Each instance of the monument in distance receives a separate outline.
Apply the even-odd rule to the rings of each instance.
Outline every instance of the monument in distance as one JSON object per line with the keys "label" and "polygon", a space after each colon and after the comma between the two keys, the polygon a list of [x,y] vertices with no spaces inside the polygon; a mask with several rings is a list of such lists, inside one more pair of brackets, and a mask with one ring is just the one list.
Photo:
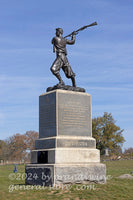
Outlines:
{"label": "monument in distance", "polygon": [[[31,153],[31,164],[27,164],[25,168],[26,176],[25,183],[27,184],[49,186],[53,186],[57,184],[78,183],[88,183],[92,182],[105,183],[106,179],[106,166],[100,163],[100,151],[96,147],[96,142],[92,135],[91,99],[91,95],[85,92],[85,89],[76,86],[75,75],[67,59],[67,55],[66,44],[75,44],[75,35],[81,30],[97,24],[95,21],[94,23],[83,27],[63,38],[63,31],[60,27],[56,29],[56,36],[52,40],[53,48],[56,53],[56,58],[51,68],[52,72],[60,82],[57,85],[47,88],[47,92],[39,96],[39,138],[35,142],[35,149]],[[67,78],[70,78],[72,82],[72,86],[66,85],[65,84],[60,75],[60,69],[63,70]],[[71,40],[65,39],[69,36],[71,36]]]}

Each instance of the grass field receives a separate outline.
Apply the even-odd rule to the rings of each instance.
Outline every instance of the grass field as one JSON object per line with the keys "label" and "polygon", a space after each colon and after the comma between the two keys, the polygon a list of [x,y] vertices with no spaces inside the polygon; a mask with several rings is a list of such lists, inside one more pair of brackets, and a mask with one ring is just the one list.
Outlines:
{"label": "grass field", "polygon": [[14,166],[12,165],[0,166],[0,200],[57,200],[55,199],[62,200],[117,200],[133,200],[133,179],[118,179],[117,177],[123,174],[130,174],[131,171],[133,171],[133,160],[121,160],[119,161],[115,161],[107,162],[105,163],[107,167],[107,179],[108,179],[106,184],[99,184],[75,185],[69,186],[65,188],[60,189],[58,188],[42,187],[38,186],[34,188],[30,186],[25,186],[24,183],[24,165],[17,165],[18,173],[13,173]]}

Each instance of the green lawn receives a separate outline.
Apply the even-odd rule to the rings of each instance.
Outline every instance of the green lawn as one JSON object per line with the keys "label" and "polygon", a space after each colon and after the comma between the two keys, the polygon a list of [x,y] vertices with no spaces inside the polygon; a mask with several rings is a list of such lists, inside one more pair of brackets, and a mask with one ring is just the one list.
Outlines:
{"label": "green lawn", "polygon": [[0,200],[52,200],[56,199],[61,200],[113,200],[132,200],[133,198],[133,179],[118,179],[117,177],[121,175],[121,174],[125,174],[130,173],[133,169],[133,160],[123,160],[121,161],[117,161],[107,162],[105,163],[107,167],[107,177],[108,179],[106,184],[77,185],[69,186],[68,188],[60,189],[47,187],[49,188],[45,188],[38,186],[36,187],[38,188],[33,188],[30,186],[25,186],[24,183],[24,165],[17,165],[18,173],[13,173],[14,166],[12,165],[0,166]]}

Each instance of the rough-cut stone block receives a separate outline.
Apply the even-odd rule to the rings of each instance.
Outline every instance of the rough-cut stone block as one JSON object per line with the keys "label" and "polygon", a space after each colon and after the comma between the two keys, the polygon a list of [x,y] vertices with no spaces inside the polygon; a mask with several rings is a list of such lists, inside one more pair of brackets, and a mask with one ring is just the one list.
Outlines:
{"label": "rough-cut stone block", "polygon": [[25,169],[26,177],[25,183],[28,184],[34,185],[53,186],[61,184],[80,183],[89,183],[93,182],[98,183],[105,183],[106,181],[106,166],[103,164],[97,163],[96,164],[92,164],[72,165],[59,165],[57,164],[53,165],[33,164],[26,165]]}
{"label": "rough-cut stone block", "polygon": [[73,166],[75,165],[64,166],[66,165],[59,166],[55,165],[55,184],[59,184],[64,183],[62,184],[71,183],[85,183],[90,182],[105,183],[106,181],[106,166],[103,164],[98,163],[96,164],[91,164],[77,165]]}

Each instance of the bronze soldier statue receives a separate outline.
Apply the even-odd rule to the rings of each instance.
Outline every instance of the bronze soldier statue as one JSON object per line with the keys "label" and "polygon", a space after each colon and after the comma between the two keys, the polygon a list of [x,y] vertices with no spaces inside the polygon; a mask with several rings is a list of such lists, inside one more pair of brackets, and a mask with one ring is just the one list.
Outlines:
{"label": "bronze soldier statue", "polygon": [[[97,25],[97,22],[94,22],[94,23],[84,26],[80,28],[75,31],[74,31],[68,35],[64,37],[63,36],[63,29],[61,28],[56,28],[56,35],[52,40],[53,47],[53,51],[56,52],[56,58],[52,65],[50,69],[52,72],[56,77],[59,81],[60,82],[56,85],[52,87],[48,87],[46,91],[48,92],[57,89],[70,90],[72,91],[85,92],[85,90],[84,88],[76,87],[75,76],[75,74],[72,69],[69,63],[67,58],[67,54],[66,45],[69,44],[71,45],[75,43],[75,35],[79,33],[79,31],[81,31],[87,28],[92,26]],[[65,84],[62,79],[60,75],[60,71],[61,67],[64,72],[67,78],[71,78],[72,84],[72,86],[66,85]],[[71,37],[71,40],[66,39],[67,37]]]}
{"label": "bronze soldier statue", "polygon": [[75,31],[70,35],[72,35],[71,40],[69,40],[63,37],[63,29],[61,28],[57,28],[56,31],[56,35],[52,40],[53,48],[53,52],[56,52],[56,58],[50,69],[52,72],[56,77],[59,81],[60,82],[56,85],[59,86],[64,86],[65,84],[62,79],[59,72],[60,72],[61,67],[67,78],[71,78],[73,87],[76,87],[75,78],[75,74],[72,69],[69,63],[67,58],[67,54],[66,45],[69,44],[71,45],[75,43],[75,37],[76,33]]}

